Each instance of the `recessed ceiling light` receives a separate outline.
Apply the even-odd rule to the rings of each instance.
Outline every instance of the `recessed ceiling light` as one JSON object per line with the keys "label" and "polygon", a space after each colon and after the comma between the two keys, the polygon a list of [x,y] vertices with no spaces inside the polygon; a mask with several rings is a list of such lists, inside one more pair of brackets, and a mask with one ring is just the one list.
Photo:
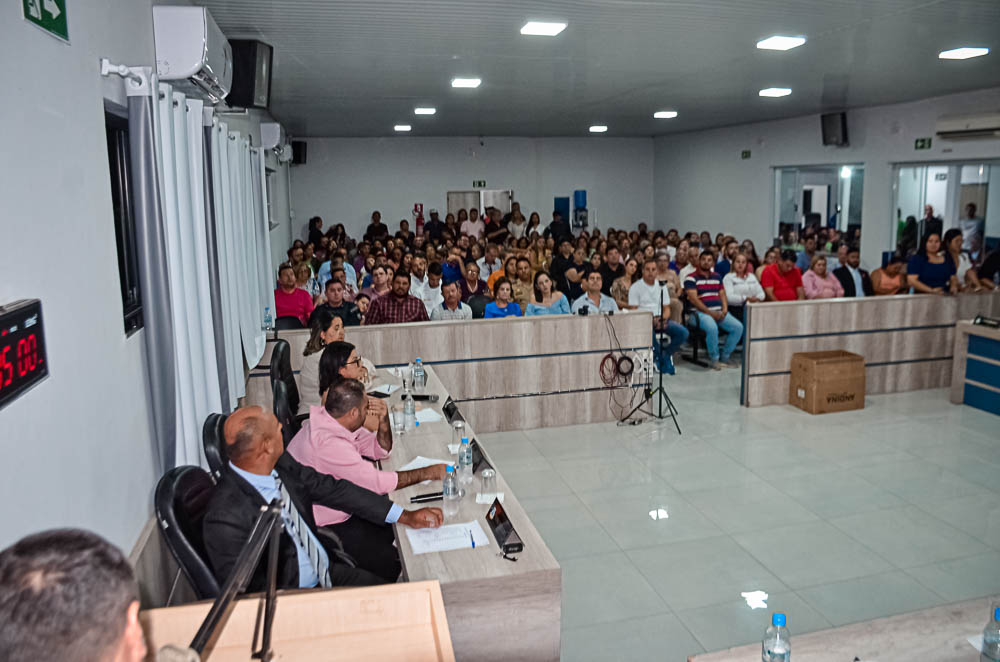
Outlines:
{"label": "recessed ceiling light", "polygon": [[962,47],[939,52],[939,58],[943,59],[962,60],[986,55],[990,52],[989,48],[977,47]]}
{"label": "recessed ceiling light", "polygon": [[562,22],[549,22],[529,21],[520,29],[520,34],[524,35],[539,36],[555,36],[559,34],[566,28],[567,24]]}
{"label": "recessed ceiling light", "polygon": [[407,132],[411,131],[411,125],[398,124],[400,125],[394,125],[394,130],[397,132]]}
{"label": "recessed ceiling light", "polygon": [[426,115],[424,116],[434,115],[436,112],[436,108],[430,107],[418,107],[414,109],[414,115]]}
{"label": "recessed ceiling light", "polygon": [[756,47],[759,49],[785,51],[795,48],[802,45],[806,42],[806,38],[799,36],[788,36],[776,35],[757,42]]}
{"label": "recessed ceiling light", "polygon": [[451,84],[453,88],[478,88],[481,83],[481,78],[462,78],[458,77],[452,79]]}
{"label": "recessed ceiling light", "polygon": [[602,133],[607,132],[608,128],[606,125],[593,125],[588,128],[591,133]]}
{"label": "recessed ceiling light", "polygon": [[669,119],[676,118],[679,114],[675,111],[663,110],[665,111],[658,111],[654,113],[653,117],[657,119]]}
{"label": "recessed ceiling light", "polygon": [[790,95],[793,91],[789,88],[767,88],[759,91],[759,96],[764,97],[782,97]]}

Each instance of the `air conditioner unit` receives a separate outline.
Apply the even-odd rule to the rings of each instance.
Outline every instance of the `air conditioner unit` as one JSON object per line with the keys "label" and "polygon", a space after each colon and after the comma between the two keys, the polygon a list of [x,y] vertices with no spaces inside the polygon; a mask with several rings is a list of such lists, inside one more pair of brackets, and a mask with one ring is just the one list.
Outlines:
{"label": "air conditioner unit", "polygon": [[284,129],[279,123],[273,122],[262,122],[260,125],[261,143],[261,147],[265,149],[279,149],[286,141],[286,137]]}
{"label": "air conditioner unit", "polygon": [[278,155],[278,161],[281,163],[287,163],[293,160],[293,150],[290,144],[283,144]]}
{"label": "air conditioner unit", "polygon": [[986,114],[946,116],[939,118],[936,125],[936,134],[943,139],[961,139],[994,138],[1000,137],[1000,111]]}
{"label": "air conditioner unit", "polygon": [[232,51],[229,42],[206,9],[201,7],[173,6],[153,6],[153,13],[155,48],[158,77],[164,81],[183,81],[176,85],[186,91],[193,91],[214,103],[222,101],[231,89],[233,69]]}

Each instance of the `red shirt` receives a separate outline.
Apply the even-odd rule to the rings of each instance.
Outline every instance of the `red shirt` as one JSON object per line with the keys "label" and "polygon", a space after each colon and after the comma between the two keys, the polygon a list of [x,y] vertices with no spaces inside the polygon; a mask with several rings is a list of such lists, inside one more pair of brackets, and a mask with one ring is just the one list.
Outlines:
{"label": "red shirt", "polygon": [[275,318],[289,316],[297,317],[302,323],[304,327],[308,327],[308,321],[314,307],[311,295],[305,290],[297,288],[291,293],[287,293],[280,288],[274,290],[275,308]]}
{"label": "red shirt", "polygon": [[790,301],[797,300],[797,288],[803,287],[803,283],[800,269],[796,266],[784,274],[780,271],[778,263],[774,263],[766,267],[761,275],[761,284],[763,288],[772,287],[776,299],[780,301]]}

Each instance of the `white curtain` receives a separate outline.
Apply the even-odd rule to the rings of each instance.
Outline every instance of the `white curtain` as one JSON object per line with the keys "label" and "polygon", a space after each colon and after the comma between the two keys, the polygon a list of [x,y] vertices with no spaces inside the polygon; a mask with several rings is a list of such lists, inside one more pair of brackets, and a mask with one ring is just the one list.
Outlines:
{"label": "white curtain", "polygon": [[166,84],[159,84],[159,102],[155,104],[161,179],[161,201],[166,239],[175,356],[176,426],[177,441],[175,453],[176,465],[191,464],[204,465],[201,437],[202,426],[207,415],[222,408],[216,361],[216,351],[212,321],[207,249],[204,178],[204,142],[202,132],[203,101],[189,99]]}

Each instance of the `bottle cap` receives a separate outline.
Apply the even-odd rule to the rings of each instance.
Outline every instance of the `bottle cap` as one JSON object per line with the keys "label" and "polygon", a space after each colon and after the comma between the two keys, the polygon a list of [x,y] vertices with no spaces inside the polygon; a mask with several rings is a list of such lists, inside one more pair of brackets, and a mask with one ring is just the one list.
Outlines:
{"label": "bottle cap", "polygon": [[416,357],[416,362],[422,362],[421,357],[417,356],[419,357]]}
{"label": "bottle cap", "polygon": [[415,427],[419,427],[420,423],[421,422],[414,420]]}
{"label": "bottle cap", "polygon": [[996,607],[994,611],[994,620],[1000,621],[1000,607]]}
{"label": "bottle cap", "polygon": [[466,437],[462,437],[461,440],[461,444],[467,444],[469,443],[469,439]]}
{"label": "bottle cap", "polygon": [[446,466],[446,473],[450,474],[453,473],[454,469],[453,465],[449,464],[447,465]]}
{"label": "bottle cap", "polygon": [[784,613],[776,612],[772,616],[772,625],[775,626],[784,627],[786,624],[786,616]]}

